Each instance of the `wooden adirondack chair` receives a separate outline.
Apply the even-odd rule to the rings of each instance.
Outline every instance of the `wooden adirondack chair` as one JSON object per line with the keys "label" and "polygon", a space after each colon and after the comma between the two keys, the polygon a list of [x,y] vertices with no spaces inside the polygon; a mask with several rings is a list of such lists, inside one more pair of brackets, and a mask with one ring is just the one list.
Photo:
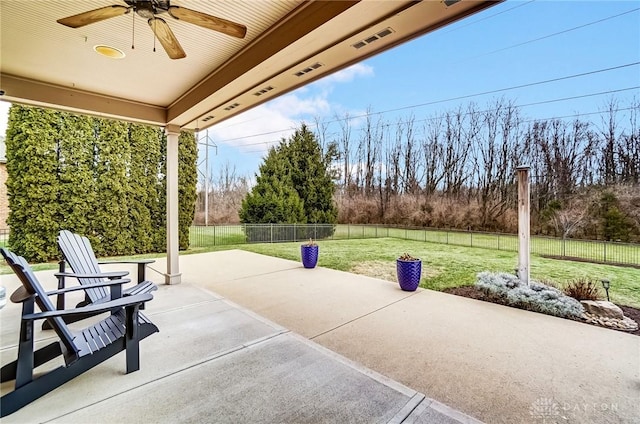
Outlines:
{"label": "wooden adirondack chair", "polygon": [[[93,284],[97,287],[76,286],[49,292],[45,292],[25,259],[3,248],[0,251],[23,285],[12,294],[11,299],[13,303],[22,303],[22,315],[17,360],[3,366],[0,371],[0,382],[15,380],[15,389],[0,398],[0,417],[8,415],[122,351],[126,349],[126,373],[139,370],[139,341],[158,331],[157,327],[139,311],[139,307],[153,298],[151,294],[134,295],[70,310],[57,310],[48,296],[65,292],[102,287],[115,287],[130,281],[126,279],[108,280]],[[59,340],[34,351],[34,320],[46,319],[58,335]],[[87,313],[94,314],[112,312],[106,318],[80,331],[71,331],[62,318]],[[61,355],[66,364],[34,378],[34,369]],[[34,303],[38,304],[42,312],[34,314]]]}
{"label": "wooden adirondack chair", "polygon": [[[88,238],[79,235],[63,229],[59,234],[57,239],[59,247],[65,259],[60,262],[60,272],[56,274],[58,278],[58,289],[63,289],[66,285],[66,278],[77,278],[80,284],[89,286],[111,279],[118,279],[128,275],[128,271],[121,271],[103,272],[100,268],[100,264],[138,264],[137,283],[134,287],[123,288],[121,293],[113,290],[109,291],[105,286],[93,286],[85,291],[85,300],[77,305],[78,307],[90,304],[97,304],[109,301],[117,297],[149,293],[158,289],[153,282],[145,280],[145,273],[146,265],[155,261],[150,259],[144,260],[110,261],[104,262],[98,261]],[[59,293],[56,304],[58,309],[65,309],[64,293]],[[66,322],[76,321],[85,318],[79,316],[72,318],[65,318]],[[66,272],[65,263],[69,264],[73,272]],[[43,329],[49,329],[48,323],[44,323]]]}

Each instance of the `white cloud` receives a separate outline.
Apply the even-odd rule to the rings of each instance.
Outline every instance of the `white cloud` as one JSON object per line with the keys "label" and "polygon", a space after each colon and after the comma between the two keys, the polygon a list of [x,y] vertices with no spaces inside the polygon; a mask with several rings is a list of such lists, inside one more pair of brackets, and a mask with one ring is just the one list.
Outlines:
{"label": "white cloud", "polygon": [[[254,108],[208,129],[209,138],[218,146],[217,156],[214,160],[218,163],[228,161],[237,165],[241,174],[255,171],[261,159],[271,147],[276,145],[284,138],[288,138],[302,122],[308,123],[313,129],[316,118],[323,120],[332,120],[349,112],[342,105],[330,102],[330,97],[333,87],[340,83],[347,83],[357,77],[373,75],[373,68],[367,65],[357,64],[312,84],[306,86]],[[335,122],[328,131],[328,139],[334,138],[339,128]],[[350,111],[349,116],[360,115],[363,111]]]}
{"label": "white cloud", "polygon": [[373,67],[365,64],[359,63],[351,66],[335,73],[330,75],[322,80],[324,82],[335,83],[333,82],[342,83],[349,82],[358,77],[369,77],[374,75]]}
{"label": "white cloud", "polygon": [[[267,150],[282,139],[288,137],[299,126],[301,121],[309,121],[314,117],[325,116],[333,112],[327,97],[327,92],[323,92],[309,97],[302,97],[300,91],[295,91],[239,115],[209,129],[209,134],[217,144],[224,144],[241,148],[246,151]],[[304,92],[310,94],[308,90]]]}

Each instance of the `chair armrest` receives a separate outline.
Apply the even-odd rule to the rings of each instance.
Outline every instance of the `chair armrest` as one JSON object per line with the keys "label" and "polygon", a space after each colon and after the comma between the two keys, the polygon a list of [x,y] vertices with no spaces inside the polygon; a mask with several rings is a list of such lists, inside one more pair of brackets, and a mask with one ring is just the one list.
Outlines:
{"label": "chair armrest", "polygon": [[10,297],[11,302],[16,303],[21,303],[30,298],[34,294],[29,293],[24,286],[20,286],[20,287],[16,289]]}
{"label": "chair armrest", "polygon": [[152,295],[147,293],[133,296],[128,296],[107,302],[96,304],[92,304],[84,307],[64,310],[55,310],[23,315],[22,320],[34,320],[58,317],[71,317],[80,315],[93,314],[110,311],[111,310],[137,304],[142,304],[153,299]]}
{"label": "chair armrest", "polygon": [[125,284],[130,282],[131,280],[127,278],[120,279],[108,280],[102,282],[89,284],[84,284],[46,292],[47,295],[52,295],[69,292],[81,290],[85,290],[93,288],[110,286],[119,285]]}
{"label": "chair armrest", "polygon": [[146,277],[146,266],[151,263],[156,261],[152,259],[142,259],[138,260],[132,259],[134,260],[126,260],[104,261],[99,261],[98,264],[137,264],[137,283],[141,283],[145,281]]}
{"label": "chair armrest", "polygon": [[153,263],[156,261],[153,259],[141,259],[139,260],[124,260],[102,261],[98,261],[98,264],[102,265],[103,264],[146,264]]}
{"label": "chair armrest", "polygon": [[55,273],[54,275],[59,278],[61,277],[82,278],[113,278],[124,277],[130,273],[127,271],[114,271],[110,272],[104,272],[93,274],[84,274],[61,272]]}

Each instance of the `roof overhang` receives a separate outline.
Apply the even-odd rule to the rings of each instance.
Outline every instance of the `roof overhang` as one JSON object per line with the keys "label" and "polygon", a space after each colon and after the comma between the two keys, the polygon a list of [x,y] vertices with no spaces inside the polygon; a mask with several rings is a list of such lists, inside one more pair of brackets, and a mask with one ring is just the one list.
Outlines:
{"label": "roof overhang", "polygon": [[[206,128],[290,91],[495,4],[500,1],[447,0],[411,1],[316,1],[242,2],[173,0],[172,4],[183,5],[245,24],[249,29],[245,40],[231,40],[214,32],[181,22],[168,21],[187,52],[187,59],[171,60],[162,51],[151,53],[152,36],[142,32],[149,29],[135,23],[135,17],[122,16],[76,29],[64,27],[55,21],[59,18],[112,4],[119,0],[93,0],[84,2],[3,0],[0,4],[1,36],[0,88],[4,93],[3,100],[162,126],[173,125],[188,129]],[[118,46],[132,43],[131,26],[137,32],[135,49],[128,52],[126,58],[116,61],[101,57],[89,51],[92,44],[98,42]]]}

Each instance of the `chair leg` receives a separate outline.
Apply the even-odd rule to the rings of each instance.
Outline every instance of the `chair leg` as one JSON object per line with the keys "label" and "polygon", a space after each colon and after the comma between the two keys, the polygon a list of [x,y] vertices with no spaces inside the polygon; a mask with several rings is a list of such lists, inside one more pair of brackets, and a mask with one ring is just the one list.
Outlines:
{"label": "chair leg", "polygon": [[[48,345],[37,350],[33,355],[33,367],[36,368],[45,363],[61,355],[62,355],[60,343],[56,341]],[[3,366],[0,371],[0,382],[15,380],[16,378],[18,359]]]}
{"label": "chair leg", "polygon": [[[18,388],[28,383],[33,380],[34,358],[34,322],[31,320],[21,320],[19,340],[18,351],[18,356],[15,375],[15,387]],[[22,316],[34,313],[34,296],[23,302],[22,309]]]}
{"label": "chair leg", "polygon": [[126,360],[126,374],[139,370],[139,319],[138,312],[139,308],[138,305],[133,305],[126,307],[126,331],[125,338]]}
{"label": "chair leg", "polygon": [[28,383],[4,395],[0,400],[0,417],[4,417],[16,411],[74,378],[105,361],[118,353],[122,350],[122,343],[113,343],[108,346],[98,351],[93,354],[84,356],[69,366],[62,366],[50,371],[43,375],[34,379]]}

